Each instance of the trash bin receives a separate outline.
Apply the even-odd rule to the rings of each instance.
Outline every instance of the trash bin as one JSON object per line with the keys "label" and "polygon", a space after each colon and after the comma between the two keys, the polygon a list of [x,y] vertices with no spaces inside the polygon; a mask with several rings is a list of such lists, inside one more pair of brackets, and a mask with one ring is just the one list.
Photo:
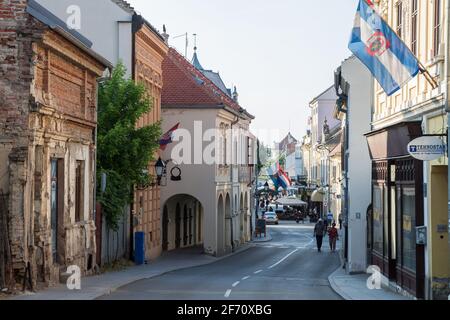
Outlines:
{"label": "trash bin", "polygon": [[136,232],[135,235],[135,261],[136,265],[143,265],[145,262],[145,236],[144,232]]}

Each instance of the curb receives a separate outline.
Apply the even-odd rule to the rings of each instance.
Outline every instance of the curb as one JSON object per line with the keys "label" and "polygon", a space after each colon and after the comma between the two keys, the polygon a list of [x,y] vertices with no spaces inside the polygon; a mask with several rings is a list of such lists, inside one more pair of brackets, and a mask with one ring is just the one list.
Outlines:
{"label": "curb", "polygon": [[[89,298],[83,298],[75,299],[73,300],[86,301],[95,300],[101,297],[105,296],[110,295],[115,292],[122,287],[129,285],[138,281],[147,280],[165,275],[172,272],[185,270],[198,267],[204,266],[218,262],[225,259],[244,252],[253,247],[247,243],[232,253],[228,254],[224,256],[218,257],[211,261],[201,263],[189,266],[175,268],[159,272],[149,276],[137,276],[129,280],[123,281],[122,283],[112,286],[111,287],[95,293],[92,293]],[[22,294],[5,299],[8,300],[18,300],[22,297],[31,296],[26,294]],[[39,295],[39,292],[35,293]],[[46,300],[45,298],[41,300]]]}
{"label": "curb", "polygon": [[340,272],[341,272],[342,266],[340,267],[328,277],[328,280],[332,289],[334,292],[345,300],[353,300],[350,296],[346,295],[335,282],[334,279],[335,276]]}
{"label": "curb", "polygon": [[261,240],[254,240],[259,238],[256,238],[251,241],[252,244],[265,243],[269,242],[273,240],[272,236],[269,234],[267,237]]}
{"label": "curb", "polygon": [[328,278],[328,280],[332,289],[336,294],[340,296],[345,300],[353,300],[350,296],[346,295],[335,282],[334,279],[337,274],[341,272],[345,265],[342,248],[339,252],[340,265],[339,268],[334,271]]}

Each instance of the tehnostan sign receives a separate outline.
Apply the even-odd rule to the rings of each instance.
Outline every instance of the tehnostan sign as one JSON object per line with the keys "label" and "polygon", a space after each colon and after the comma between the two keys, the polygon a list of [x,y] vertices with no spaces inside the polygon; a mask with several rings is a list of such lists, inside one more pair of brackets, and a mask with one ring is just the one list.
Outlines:
{"label": "tehnostan sign", "polygon": [[410,155],[416,159],[423,161],[431,161],[436,160],[444,156],[445,156],[447,149],[446,145],[443,140],[439,137],[435,136],[425,136],[414,140],[408,145],[408,151]]}

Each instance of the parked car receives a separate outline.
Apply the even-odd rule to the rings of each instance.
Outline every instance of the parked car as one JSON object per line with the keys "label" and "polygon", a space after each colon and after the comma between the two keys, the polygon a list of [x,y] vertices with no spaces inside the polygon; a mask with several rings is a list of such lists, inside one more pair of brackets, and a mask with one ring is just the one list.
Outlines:
{"label": "parked car", "polygon": [[264,218],[266,222],[267,225],[272,224],[277,225],[279,224],[279,220],[277,214],[273,212],[266,212],[264,216]]}

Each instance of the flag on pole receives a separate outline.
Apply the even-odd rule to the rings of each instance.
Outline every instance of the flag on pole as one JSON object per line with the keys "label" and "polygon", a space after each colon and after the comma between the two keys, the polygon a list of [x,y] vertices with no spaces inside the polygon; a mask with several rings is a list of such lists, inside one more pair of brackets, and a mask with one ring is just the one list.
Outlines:
{"label": "flag on pole", "polygon": [[278,175],[279,184],[285,189],[286,189],[292,186],[292,183],[289,177],[286,172],[284,172],[281,168]]}
{"label": "flag on pole", "polygon": [[173,135],[175,131],[179,129],[180,123],[179,123],[175,125],[175,126],[162,136],[159,142],[160,146],[160,149],[164,151],[167,147],[167,145],[171,144],[173,141]]}
{"label": "flag on pole", "polygon": [[407,46],[392,29],[381,17],[376,10],[372,0],[359,0],[359,2],[351,38],[349,48],[358,59],[368,68],[387,94],[389,96],[396,92],[406,83],[421,71],[421,66],[419,61]]}
{"label": "flag on pole", "polygon": [[267,171],[268,174],[272,180],[277,191],[281,186],[284,190],[285,189],[289,188],[292,184],[292,183],[289,177],[280,166],[279,161],[268,168]]}

